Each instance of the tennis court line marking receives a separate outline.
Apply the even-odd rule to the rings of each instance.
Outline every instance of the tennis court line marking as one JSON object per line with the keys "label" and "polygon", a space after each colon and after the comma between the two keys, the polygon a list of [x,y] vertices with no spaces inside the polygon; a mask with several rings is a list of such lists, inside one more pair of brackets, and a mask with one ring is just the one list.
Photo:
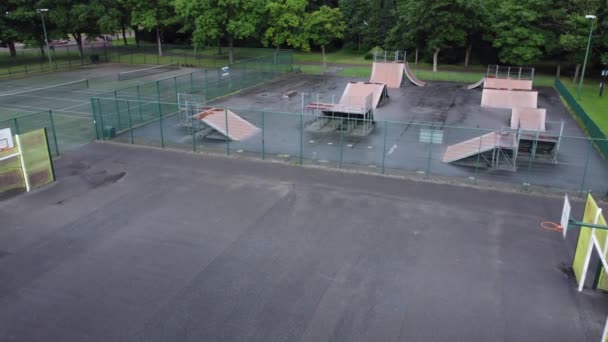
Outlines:
{"label": "tennis court line marking", "polygon": [[87,103],[82,103],[80,104],[75,105],[67,107],[66,107],[60,110],[61,111],[65,111],[65,110],[81,106],[86,104],[87,105],[89,104]]}
{"label": "tennis court line marking", "polygon": [[[77,117],[87,119],[91,119],[91,113],[74,111],[69,111],[62,109],[52,109],[40,107],[30,106],[16,105],[12,104],[12,106],[28,108],[37,109],[35,110],[21,109],[17,108],[1,107],[0,108],[2,108],[15,111],[25,111],[34,113],[51,110],[53,112],[53,116],[54,115],[73,117]],[[89,117],[75,116],[58,114],[57,112],[73,113],[78,114],[83,114],[88,116]]]}
{"label": "tennis court line marking", "polygon": [[80,100],[76,100],[67,98],[51,97],[46,97],[30,95],[11,95],[9,96],[19,97],[34,98],[38,98],[54,100],[61,100],[74,102],[87,103],[88,101],[89,100],[84,101]]}

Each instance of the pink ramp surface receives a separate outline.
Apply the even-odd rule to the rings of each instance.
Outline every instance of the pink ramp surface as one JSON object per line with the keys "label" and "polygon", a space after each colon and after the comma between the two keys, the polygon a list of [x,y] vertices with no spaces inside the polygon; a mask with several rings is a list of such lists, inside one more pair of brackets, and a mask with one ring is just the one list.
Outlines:
{"label": "pink ramp surface", "polygon": [[[387,85],[382,83],[360,82],[349,82],[346,87],[340,100],[339,105],[344,106],[352,106],[366,108],[371,105],[371,108],[377,108],[382,100],[388,97],[387,90]],[[371,93],[371,103],[367,104],[367,98]]]}
{"label": "pink ramp surface", "polygon": [[449,163],[469,157],[484,152],[489,151],[495,148],[506,148],[513,149],[517,147],[517,144],[515,140],[515,135],[511,133],[500,133],[492,132],[481,136],[452,145],[448,146],[442,158],[442,162]]}
{"label": "pink ramp surface", "polygon": [[408,63],[405,63],[405,68],[404,68],[407,78],[414,84],[418,86],[422,87],[426,85],[426,82],[419,80],[411,70]]}
{"label": "pink ramp surface", "polygon": [[403,81],[404,67],[404,63],[378,62],[374,62],[372,68],[372,73],[370,78],[370,82],[379,83],[384,83],[390,88],[399,88]]}
{"label": "pink ramp surface", "polygon": [[484,88],[502,89],[525,90],[532,90],[533,81],[531,80],[508,79],[494,78],[488,77],[490,78],[485,78],[484,84]]}
{"label": "pink ramp surface", "polygon": [[469,90],[470,90],[474,89],[480,86],[484,83],[485,78],[482,78],[482,79],[476,82],[477,83],[470,84],[465,87]]}
{"label": "pink ramp surface", "polygon": [[[214,129],[221,134],[234,141],[239,141],[244,140],[256,134],[260,129],[229,110],[226,111],[220,108],[211,108],[194,116],[195,118],[200,120]],[[228,124],[226,124],[226,117],[228,120]]]}
{"label": "pink ramp surface", "polygon": [[523,108],[519,107],[512,109],[511,124],[511,129],[520,129],[530,131],[545,131],[546,109],[542,108]]}
{"label": "pink ramp surface", "polygon": [[486,107],[503,108],[510,109],[518,107],[531,108],[537,108],[537,103],[538,91],[512,90],[508,90],[484,88],[482,94],[481,106]]}

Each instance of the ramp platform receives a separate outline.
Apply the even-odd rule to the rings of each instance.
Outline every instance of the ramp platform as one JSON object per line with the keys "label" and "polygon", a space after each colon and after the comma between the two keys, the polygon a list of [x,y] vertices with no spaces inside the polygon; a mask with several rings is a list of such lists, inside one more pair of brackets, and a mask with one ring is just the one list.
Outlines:
{"label": "ramp platform", "polygon": [[254,135],[260,131],[260,129],[247,121],[230,110],[226,110],[221,108],[210,108],[193,116],[194,119],[199,120],[222,137],[235,141],[242,141]]}

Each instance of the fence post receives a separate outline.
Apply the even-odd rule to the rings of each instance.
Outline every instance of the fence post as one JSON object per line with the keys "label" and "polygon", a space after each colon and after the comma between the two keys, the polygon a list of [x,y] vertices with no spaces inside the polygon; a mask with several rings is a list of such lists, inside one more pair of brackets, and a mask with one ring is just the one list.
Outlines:
{"label": "fence post", "polygon": [[426,177],[427,178],[431,177],[430,176],[431,161],[432,153],[432,147],[434,135],[434,131],[433,126],[430,126],[431,135],[430,137],[430,141],[428,145],[429,147],[427,164]]}
{"label": "fence post", "polygon": [[178,98],[178,90],[177,81],[176,77],[178,76],[174,76],[173,81],[175,97],[174,101],[177,102]]}
{"label": "fence post", "polygon": [[532,144],[531,149],[530,157],[528,165],[528,177],[527,186],[531,186],[531,175],[532,163],[535,158],[535,155],[538,143],[539,132],[537,130],[535,137],[535,138]]}
{"label": "fence post", "polygon": [[303,123],[303,114],[301,114],[300,117],[300,144],[299,163],[301,165],[303,165],[303,132],[304,128]]}
{"label": "fence post", "polygon": [[91,110],[93,118],[93,125],[94,127],[96,140],[99,140],[99,134],[97,128],[96,112],[95,105],[95,99],[93,98],[91,98]]}
{"label": "fence post", "polygon": [[117,130],[120,130],[122,127],[120,116],[120,112],[119,101],[116,97],[116,90],[115,92],[115,97],[114,99],[115,103],[115,107],[117,118],[117,123],[118,125]]}
{"label": "fence post", "polygon": [[[194,119],[191,119],[192,125],[191,129],[192,137],[192,144],[193,152],[196,152],[196,132],[199,130],[195,130],[194,127]],[[196,120],[197,122],[200,120]]]}
{"label": "fence post", "polygon": [[160,87],[159,82],[161,81],[156,81],[157,98],[157,101],[161,102],[160,101]]}
{"label": "fence post", "polygon": [[139,111],[140,121],[143,121],[142,107],[141,98],[140,90],[140,86],[139,83],[136,87],[137,91],[138,111]]}
{"label": "fence post", "polygon": [[589,138],[588,139],[589,143],[589,147],[588,147],[586,159],[584,169],[581,185],[580,189],[579,190],[579,197],[582,196],[584,189],[585,186],[588,169],[588,167],[590,159],[591,151],[593,148],[593,139]]}
{"label": "fence post", "polygon": [[205,94],[205,101],[209,101],[208,90],[208,71],[206,68],[204,72],[205,86],[204,84],[205,88],[204,92]]}
{"label": "fence post", "polygon": [[162,112],[161,103],[159,102],[157,102],[157,107],[159,114],[159,123],[160,129],[161,147],[163,148],[165,147],[164,140],[163,127]]}
{"label": "fence post", "polygon": [[127,109],[129,126],[130,138],[131,144],[134,144],[133,131],[131,113],[130,106],[130,102],[131,101],[127,100]]}
{"label": "fence post", "polygon": [[97,98],[97,107],[99,111],[99,115],[101,128],[102,140],[105,140],[105,134],[104,130],[105,128],[103,118],[103,113],[101,103],[99,98]]}
{"label": "fence post", "polygon": [[265,114],[263,110],[261,113],[261,120],[262,138],[262,159],[265,160]]}
{"label": "fence post", "polygon": [[[484,135],[483,133],[481,137],[480,137],[478,150],[477,159],[475,170],[474,184],[477,184],[477,179],[479,175],[479,169],[481,158],[481,150],[483,135]],[[481,132],[484,133],[486,132]]]}
{"label": "fence post", "polygon": [[387,138],[388,124],[386,120],[384,122],[384,137],[383,148],[382,163],[381,170],[382,174],[385,174],[385,168],[386,150]]}
{"label": "fence post", "polygon": [[343,158],[343,141],[344,123],[344,118],[341,118],[340,121],[340,145],[339,164],[339,168],[342,168]]}
{"label": "fence post", "polygon": [[194,93],[193,77],[193,73],[190,73],[190,88],[191,94]]}
{"label": "fence post", "polygon": [[229,128],[227,112],[227,108],[224,109],[225,113],[225,119],[226,137],[226,154],[229,155],[230,153],[229,140],[230,142],[229,133]]}
{"label": "fence post", "polygon": [[20,130],[18,122],[18,118],[15,118],[13,119],[16,132],[16,134],[20,134]]}
{"label": "fence post", "polygon": [[57,157],[59,154],[59,150],[58,146],[56,130],[53,117],[52,110],[49,110],[49,115],[51,126],[51,128],[53,132],[53,138],[55,147],[56,155]]}

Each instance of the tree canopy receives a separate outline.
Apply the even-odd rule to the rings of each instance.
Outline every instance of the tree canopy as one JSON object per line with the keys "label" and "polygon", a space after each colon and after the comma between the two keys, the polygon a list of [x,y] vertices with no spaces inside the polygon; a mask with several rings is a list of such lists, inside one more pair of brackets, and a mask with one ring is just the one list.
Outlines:
{"label": "tree canopy", "polygon": [[[41,0],[5,0],[0,3],[0,46],[8,47],[15,56],[15,43],[24,43],[28,46],[44,47],[44,40],[40,16],[35,10],[42,8],[49,8],[44,14],[50,39],[72,37],[80,47],[83,40],[122,31],[125,45],[127,40],[124,34],[125,29],[131,27],[137,32],[149,32],[162,55],[162,42],[169,42],[177,34],[201,48],[211,46],[228,46],[232,62],[234,46],[242,44],[249,46],[272,46],[278,48],[319,49],[324,53],[328,47],[359,51],[363,54],[375,48],[394,50],[413,50],[428,61],[433,61],[435,71],[439,62],[462,62],[467,66],[470,59],[480,62],[526,65],[548,60],[559,63],[577,64],[581,62],[592,23],[592,63],[608,63],[608,3],[604,0],[314,0]],[[584,16],[590,14],[597,16],[592,22]]]}

